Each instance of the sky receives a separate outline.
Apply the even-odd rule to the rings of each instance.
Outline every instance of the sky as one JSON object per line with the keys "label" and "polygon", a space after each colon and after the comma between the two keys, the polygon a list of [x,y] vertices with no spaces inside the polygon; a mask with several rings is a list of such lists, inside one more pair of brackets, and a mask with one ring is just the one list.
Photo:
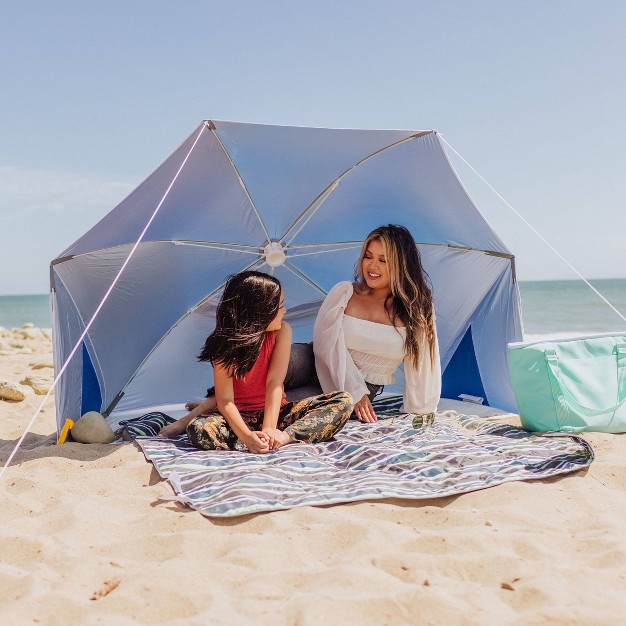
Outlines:
{"label": "sky", "polygon": [[[357,0],[171,1],[0,0],[0,295],[48,292],[49,262],[113,208],[177,147],[204,118],[288,125],[358,128],[434,129],[585,278],[626,278],[624,247],[626,196],[626,3],[620,0],[598,2],[570,0],[482,1]],[[479,209],[514,254],[520,280],[576,278],[576,274],[450,150],[451,161]]]}

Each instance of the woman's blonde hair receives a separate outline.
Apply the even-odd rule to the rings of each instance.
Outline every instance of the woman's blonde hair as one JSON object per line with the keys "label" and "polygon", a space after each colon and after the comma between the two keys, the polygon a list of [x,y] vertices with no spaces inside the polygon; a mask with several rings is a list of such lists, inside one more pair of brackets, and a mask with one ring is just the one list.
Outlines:
{"label": "woman's blonde hair", "polygon": [[420,253],[410,232],[403,226],[389,224],[375,229],[367,237],[363,245],[355,270],[355,279],[362,292],[369,291],[362,272],[362,263],[370,243],[375,240],[380,241],[383,247],[390,279],[390,288],[391,294],[385,303],[394,326],[398,318],[406,328],[405,351],[417,368],[419,361],[419,337],[425,335],[430,351],[431,363],[435,353],[435,332],[434,309],[429,278],[422,265]]}

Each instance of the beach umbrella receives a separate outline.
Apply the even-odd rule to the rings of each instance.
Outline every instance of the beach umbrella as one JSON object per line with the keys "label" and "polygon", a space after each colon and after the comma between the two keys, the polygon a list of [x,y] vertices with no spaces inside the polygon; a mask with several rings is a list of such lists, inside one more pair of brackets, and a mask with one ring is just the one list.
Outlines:
{"label": "beach umbrella", "polygon": [[[138,188],[51,263],[51,295],[53,315],[55,364],[58,372],[132,250],[132,256],[57,386],[58,423],[92,409],[102,412],[112,424],[150,408],[174,405],[199,397],[211,382],[211,367],[195,358],[214,324],[214,310],[227,276],[249,268],[273,273],[282,283],[295,341],[310,341],[314,317],[326,292],[338,281],[351,279],[362,241],[373,228],[386,223],[404,224],[414,235],[433,285],[445,391],[452,398],[461,393],[479,395],[495,406],[515,408],[506,370],[506,342],[521,339],[519,300],[512,255],[481,215],[455,174],[436,131],[331,129],[263,125],[205,120]],[[146,224],[150,224],[136,249],[135,244]]]}

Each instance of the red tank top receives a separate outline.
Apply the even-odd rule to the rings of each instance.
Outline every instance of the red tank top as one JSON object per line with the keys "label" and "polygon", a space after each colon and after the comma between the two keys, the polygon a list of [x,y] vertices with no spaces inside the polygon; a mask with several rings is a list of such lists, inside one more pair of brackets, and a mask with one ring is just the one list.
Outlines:
{"label": "red tank top", "polygon": [[[252,368],[243,378],[239,378],[233,377],[233,382],[234,402],[239,411],[251,411],[264,410],[265,406],[267,376],[271,358],[275,345],[275,332],[266,332],[261,348],[259,356]],[[281,407],[287,403],[285,393],[283,388],[281,403]]]}

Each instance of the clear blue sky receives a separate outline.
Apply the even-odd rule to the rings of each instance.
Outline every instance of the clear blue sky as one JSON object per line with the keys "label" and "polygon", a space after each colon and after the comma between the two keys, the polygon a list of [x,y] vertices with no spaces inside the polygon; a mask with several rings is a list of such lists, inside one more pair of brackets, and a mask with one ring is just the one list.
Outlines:
{"label": "clear blue sky", "polygon": [[[598,2],[569,0],[485,1],[307,0],[221,1],[108,0],[104,2],[28,0],[0,0],[0,229],[0,294],[43,293],[48,289],[48,262],[115,206],[205,118],[297,125],[367,128],[435,128],[584,275],[591,278],[626,276],[624,248],[626,196],[626,2],[618,0]],[[487,218],[517,257],[520,279],[575,278],[574,274],[460,163],[457,171]]]}

